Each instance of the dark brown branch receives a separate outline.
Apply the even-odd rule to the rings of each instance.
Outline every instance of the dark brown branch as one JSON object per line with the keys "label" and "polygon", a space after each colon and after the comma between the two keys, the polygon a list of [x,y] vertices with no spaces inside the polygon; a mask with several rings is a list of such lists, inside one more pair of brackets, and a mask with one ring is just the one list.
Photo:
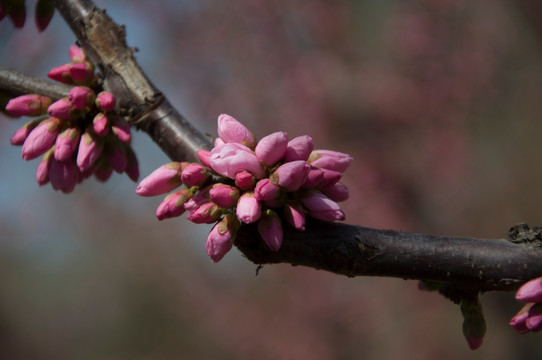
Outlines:
{"label": "dark brown branch", "polygon": [[24,74],[18,72],[0,68],[0,92],[6,94],[10,97],[15,97],[21,95],[34,93],[49,97],[50,98],[56,100],[66,96],[71,87],[71,86],[38,78],[30,75]]}

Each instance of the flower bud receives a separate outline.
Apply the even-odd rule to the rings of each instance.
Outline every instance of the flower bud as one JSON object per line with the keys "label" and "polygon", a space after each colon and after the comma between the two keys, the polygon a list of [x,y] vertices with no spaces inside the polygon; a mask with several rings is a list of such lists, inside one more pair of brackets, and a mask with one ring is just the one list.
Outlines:
{"label": "flower bud", "polygon": [[288,137],[287,133],[283,132],[276,132],[266,136],[260,140],[256,146],[255,150],[255,154],[258,159],[266,165],[270,167],[274,165],[284,156],[288,142]]}
{"label": "flower bud", "polygon": [[5,109],[12,115],[19,117],[22,116],[36,116],[48,113],[47,112],[47,108],[51,105],[52,101],[50,98],[43,96],[35,94],[28,94],[12,98],[7,104]]}
{"label": "flower bud", "polygon": [[542,303],[535,303],[529,310],[527,319],[525,320],[525,324],[528,329],[533,332],[537,332],[541,330],[542,330]]}
{"label": "flower bud", "polygon": [[210,159],[210,151],[208,150],[198,150],[197,153],[197,155],[201,163],[205,166],[209,168],[211,168]]}
{"label": "flower bud", "polygon": [[311,166],[311,170],[310,168],[306,182],[301,186],[306,189],[311,189],[317,187],[322,181],[324,177],[324,170],[322,169]]}
{"label": "flower bud", "polygon": [[265,177],[265,172],[260,162],[249,148],[243,145],[236,143],[227,143],[211,150],[210,159],[210,163],[213,170],[222,175],[234,179],[237,173],[241,171],[247,171],[254,175],[258,179]]}
{"label": "flower bud", "polygon": [[223,209],[210,201],[193,210],[187,215],[187,219],[197,224],[206,223],[212,223],[216,221],[221,217],[223,213]]}
{"label": "flower bud", "polygon": [[110,165],[103,161],[99,161],[93,168],[93,172],[96,179],[101,182],[105,182],[110,178],[113,173],[113,169]]}
{"label": "flower bud", "polygon": [[267,246],[273,251],[278,251],[282,245],[283,237],[283,233],[281,221],[277,214],[272,210],[268,209],[263,212],[261,217],[258,222],[258,228],[259,232]]}
{"label": "flower bud", "polygon": [[87,87],[81,86],[74,86],[68,93],[68,98],[71,104],[78,110],[82,110],[93,104],[95,100],[96,95],[95,95],[94,91]]}
{"label": "flower bud", "polygon": [[188,211],[193,211],[195,210],[202,205],[210,202],[210,190],[212,186],[207,186],[196,193],[184,206],[184,208]]}
{"label": "flower bud", "polygon": [[241,144],[251,149],[254,149],[256,142],[254,135],[241,123],[231,116],[226,114],[221,114],[218,118],[218,134],[221,139],[226,143],[236,143]]}
{"label": "flower bud", "polygon": [[279,198],[281,194],[280,188],[276,185],[270,182],[269,178],[264,178],[266,179],[259,180],[255,187],[254,192],[254,197],[258,200],[262,201],[275,200]]}
{"label": "flower bud", "polygon": [[219,262],[231,249],[238,230],[240,226],[238,219],[232,214],[227,214],[213,227],[208,236],[206,242],[206,249],[207,253],[213,262]]}
{"label": "flower bud", "polygon": [[298,161],[289,162],[282,165],[278,167],[275,171],[269,178],[272,183],[279,186],[284,188],[289,191],[295,191],[299,189],[303,184],[306,180],[309,172],[311,168],[305,161],[301,160],[296,160]]}
{"label": "flower bud", "polygon": [[192,194],[189,189],[183,188],[179,190],[165,197],[165,198],[158,207],[156,211],[156,216],[160,221],[165,219],[179,216],[185,212],[184,204],[191,198]]}
{"label": "flower bud", "polygon": [[81,172],[85,172],[90,170],[94,164],[98,159],[102,153],[104,145],[102,140],[100,139],[87,128],[85,132],[81,137],[78,150],[76,162],[78,167]]}
{"label": "flower bud", "polygon": [[125,171],[128,165],[128,160],[126,154],[125,148],[122,144],[114,143],[108,147],[106,154],[106,158],[107,162],[114,171],[118,173],[121,173]]}
{"label": "flower bud", "polygon": [[242,195],[237,203],[236,214],[238,219],[245,223],[252,223],[256,221],[260,218],[261,214],[261,205],[259,201],[254,197],[254,192],[247,192]]}
{"label": "flower bud", "polygon": [[125,172],[132,181],[136,182],[139,178],[139,170],[137,158],[134,153],[130,147],[126,147],[127,166]]}
{"label": "flower bud", "polygon": [[69,69],[69,73],[75,84],[84,85],[89,85],[95,80],[94,67],[90,63],[86,62],[84,63],[74,63],[70,64]]}
{"label": "flower bud", "polygon": [[209,192],[210,199],[219,206],[223,208],[227,208],[231,207],[235,205],[239,199],[240,195],[239,190],[235,187],[220,183],[215,183],[212,187]]}
{"label": "flower bud", "polygon": [[96,98],[95,102],[97,107],[101,110],[106,112],[110,112],[114,110],[115,104],[115,100],[114,96],[111,92],[103,91],[96,96]]}
{"label": "flower bud", "polygon": [[70,65],[72,64],[65,64],[54,68],[49,71],[47,75],[50,79],[61,82],[67,84],[73,84],[74,82],[70,74]]}
{"label": "flower bud", "polygon": [[340,182],[339,181],[321,192],[332,200],[336,202],[341,202],[347,200],[349,197],[349,191],[347,187],[347,186]]}
{"label": "flower bud", "polygon": [[463,327],[463,333],[472,351],[478,348],[482,345],[483,340],[486,330],[486,325],[480,302],[476,299],[472,300],[462,298],[460,306],[461,311],[464,318]]}
{"label": "flower bud", "polygon": [[49,106],[47,111],[50,116],[58,118],[64,120],[73,120],[81,115],[81,111],[77,110],[73,104],[69,101],[70,100],[66,97],[55,102]]}
{"label": "flower bud", "polygon": [[12,1],[11,4],[11,9],[8,15],[16,28],[20,28],[24,27],[26,15],[26,11],[25,2],[23,1]]}
{"label": "flower bud", "polygon": [[318,186],[321,191],[323,191],[327,189],[337,183],[342,177],[342,173],[341,173],[337,171],[327,169],[323,169],[323,171],[324,171],[322,180]]}
{"label": "flower bud", "polygon": [[523,302],[536,302],[534,303],[542,302],[542,277],[539,277],[528,282],[522,285],[519,289],[516,294],[516,299]]}
{"label": "flower bud", "polygon": [[201,164],[191,163],[185,167],[182,171],[181,177],[181,181],[187,186],[200,186],[207,180],[208,176],[206,171]]}
{"label": "flower bud", "polygon": [[307,192],[304,196],[301,197],[301,202],[309,214],[311,216],[318,219],[330,221],[343,220],[345,219],[345,215],[340,208],[337,203],[327,197],[320,192],[315,190]]}
{"label": "flower bud", "polygon": [[523,334],[529,332],[529,330],[526,325],[526,321],[528,317],[530,309],[535,304],[533,303],[528,303],[511,319],[509,324],[517,331],[521,334]]}
{"label": "flower bud", "polygon": [[256,182],[255,178],[250,172],[246,171],[239,171],[235,176],[235,182],[236,186],[240,188],[242,190],[246,190],[254,187],[255,182]]}
{"label": "flower bud", "polygon": [[71,158],[77,147],[80,141],[81,131],[77,126],[73,128],[68,128],[58,135],[56,139],[54,151],[54,156],[56,160],[61,162],[66,161]]}
{"label": "flower bud", "polygon": [[96,134],[100,136],[104,136],[108,134],[109,132],[109,124],[108,117],[104,114],[100,112],[100,113],[96,114],[96,115],[93,120],[93,130]]}
{"label": "flower bud", "polygon": [[129,143],[131,139],[130,130],[130,128],[123,118],[122,118],[118,116],[112,119],[112,130],[113,132],[120,141],[127,143]]}
{"label": "flower bud", "polygon": [[83,63],[87,61],[86,56],[81,48],[77,46],[73,45],[72,44],[69,48],[69,55],[72,63]]}
{"label": "flower bud", "polygon": [[27,161],[35,158],[43,154],[53,146],[59,132],[60,124],[60,120],[56,118],[52,117],[46,120],[45,120],[32,130],[25,140],[22,149],[22,158]]}
{"label": "flower bud", "polygon": [[53,157],[53,149],[49,149],[43,156],[38,166],[36,173],[36,180],[39,185],[40,186],[44,185],[49,182],[49,169],[51,161]]}
{"label": "flower bud", "polygon": [[336,171],[343,173],[349,166],[353,158],[350,155],[339,152],[328,150],[316,150],[311,153],[308,162],[313,166]]}
{"label": "flower bud", "polygon": [[49,171],[49,179],[52,186],[54,190],[60,190],[65,193],[68,193],[72,191],[77,183],[79,175],[79,171],[72,160],[60,162],[53,157],[50,164]]}
{"label": "flower bud", "polygon": [[16,131],[13,135],[10,140],[11,145],[23,145],[23,144],[28,136],[34,128],[40,124],[40,123],[45,119],[42,118],[38,119],[34,119],[28,122]]}
{"label": "flower bud", "polygon": [[51,20],[54,13],[54,6],[52,0],[38,0],[36,4],[35,11],[35,23],[40,33],[45,30],[49,24]]}
{"label": "flower bud", "polygon": [[306,135],[304,135],[295,138],[288,142],[284,157],[284,162],[289,162],[299,160],[307,161],[310,155],[313,150],[313,145],[312,138]]}
{"label": "flower bud", "polygon": [[136,190],[136,193],[141,196],[153,196],[166,193],[182,185],[180,176],[182,169],[189,164],[185,162],[170,162],[170,163],[163,165],[154,171],[141,181]]}
{"label": "flower bud", "polygon": [[285,204],[284,209],[284,214],[286,219],[291,226],[300,231],[305,231],[305,225],[306,217],[305,212],[302,205],[296,201],[290,201]]}

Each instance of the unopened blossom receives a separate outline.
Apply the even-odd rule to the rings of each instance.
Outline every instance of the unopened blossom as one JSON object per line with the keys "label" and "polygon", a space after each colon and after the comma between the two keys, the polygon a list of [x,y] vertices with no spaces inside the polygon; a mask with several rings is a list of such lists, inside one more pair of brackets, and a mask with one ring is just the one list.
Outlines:
{"label": "unopened blossom", "polygon": [[535,303],[542,302],[542,277],[540,277],[527,282],[522,285],[517,291],[515,296],[517,300],[524,302],[531,302]]}
{"label": "unopened blossom", "polygon": [[35,20],[36,26],[40,32],[44,31],[46,29],[52,18],[54,13],[54,5],[52,0],[38,0],[36,4],[35,11]]}
{"label": "unopened blossom", "polygon": [[541,330],[542,330],[542,303],[534,303],[534,304],[529,310],[527,318],[525,322],[526,327],[532,332],[537,332]]}
{"label": "unopened blossom", "polygon": [[208,150],[198,150],[197,153],[197,155],[201,163],[205,166],[209,168],[211,168],[210,159],[210,151]]}
{"label": "unopened blossom", "polygon": [[57,161],[66,161],[72,157],[78,146],[80,141],[81,132],[80,128],[74,127],[72,128],[68,128],[59,134],[56,139],[54,152],[54,156]]}
{"label": "unopened blossom", "polygon": [[261,201],[278,199],[280,197],[281,193],[280,187],[272,183],[268,178],[264,178],[266,179],[259,180],[254,189],[254,195],[256,199]]}
{"label": "unopened blossom", "polygon": [[25,160],[31,160],[43,154],[53,146],[60,129],[60,120],[56,118],[52,117],[40,123],[37,127],[32,130],[23,143],[22,152],[22,158]]}
{"label": "unopened blossom", "polygon": [[51,161],[53,157],[53,149],[51,149],[45,153],[42,158],[38,166],[36,173],[36,179],[37,183],[41,186],[44,185],[49,182],[49,169]]}
{"label": "unopened blossom", "polygon": [[191,163],[185,167],[182,171],[181,176],[181,181],[187,186],[199,186],[203,184],[207,180],[208,176],[207,172],[201,164]]}
{"label": "unopened blossom", "polygon": [[340,208],[337,203],[327,197],[318,191],[313,190],[308,192],[301,198],[301,202],[306,210],[307,210],[308,214],[317,219],[331,221],[344,220],[345,216]]}
{"label": "unopened blossom", "polygon": [[251,189],[254,185],[256,182],[254,175],[247,171],[239,171],[235,176],[235,182],[236,186],[243,190]]}
{"label": "unopened blossom", "polygon": [[235,205],[239,199],[240,195],[239,190],[235,187],[220,183],[218,183],[213,185],[209,192],[210,199],[219,206],[223,208],[227,208],[231,207]]}
{"label": "unopened blossom", "polygon": [[327,150],[314,150],[309,157],[308,162],[313,166],[336,171],[343,173],[349,166],[352,160],[351,156],[347,154],[335,151]]}
{"label": "unopened blossom", "polygon": [[179,216],[185,212],[184,204],[192,197],[192,193],[188,188],[183,188],[169,195],[161,202],[156,211],[156,217],[160,220]]}
{"label": "unopened blossom", "polygon": [[461,302],[460,307],[464,320],[462,329],[466,340],[471,350],[475,350],[481,346],[486,332],[486,325],[481,305],[478,299],[471,300],[467,299],[463,299]]}
{"label": "unopened blossom", "polygon": [[529,332],[530,330],[527,328],[526,321],[529,315],[529,312],[534,303],[528,303],[511,319],[509,324],[519,333],[522,334]]}
{"label": "unopened blossom", "polygon": [[114,110],[115,104],[115,99],[112,93],[110,92],[104,91],[99,93],[96,97],[95,102],[98,108],[103,111],[108,111],[110,112]]}
{"label": "unopened blossom", "polygon": [[200,206],[195,209],[191,210],[189,214],[187,215],[187,219],[193,222],[198,224],[205,223],[212,223],[216,221],[221,217],[223,213],[223,209],[211,201],[210,201]]}
{"label": "unopened blossom", "polygon": [[306,180],[311,167],[305,161],[301,160],[297,160],[290,162],[286,163],[278,167],[269,178],[272,183],[279,186],[284,188],[289,191],[295,191],[299,189],[303,184]]}
{"label": "unopened blossom", "polygon": [[237,204],[236,213],[238,219],[247,224],[255,222],[260,218],[261,212],[261,204],[254,196],[254,192],[245,192],[240,198]]}
{"label": "unopened blossom", "polygon": [[47,75],[50,79],[64,83],[69,84],[73,84],[74,82],[69,72],[70,64],[66,64],[59,66],[55,67],[49,71]]}
{"label": "unopened blossom", "polygon": [[102,141],[94,134],[88,129],[81,136],[79,144],[76,162],[81,172],[89,171],[98,159],[102,153],[104,145]]}
{"label": "unopened blossom", "polygon": [[136,190],[136,193],[141,196],[153,196],[166,193],[174,189],[182,184],[180,176],[182,169],[189,164],[185,162],[170,162],[153,171],[153,172],[140,182]]}
{"label": "unopened blossom", "polygon": [[109,124],[109,120],[107,116],[103,113],[99,112],[93,119],[93,130],[96,134],[100,136],[104,136],[108,134],[110,129]]}
{"label": "unopened blossom", "polygon": [[96,76],[94,73],[94,67],[90,63],[87,62],[83,63],[72,63],[69,67],[69,74],[73,80],[74,83],[80,85],[91,85],[94,80],[95,80]]}
{"label": "unopened blossom", "polygon": [[210,195],[210,191],[212,187],[213,186],[208,186],[201,189],[199,191],[187,202],[186,202],[184,206],[187,211],[191,211],[195,210],[202,205],[211,202]]}
{"label": "unopened blossom", "polygon": [[305,231],[305,225],[306,219],[305,212],[302,205],[296,201],[288,201],[284,206],[284,214],[286,219],[291,226],[300,231]]}
{"label": "unopened blossom", "polygon": [[83,63],[87,61],[86,56],[81,48],[77,46],[73,45],[72,44],[69,48],[69,55],[72,62],[73,63]]}
{"label": "unopened blossom", "polygon": [[231,116],[226,114],[221,114],[218,118],[218,134],[221,140],[227,143],[237,143],[245,146],[251,149],[254,149],[256,142],[254,135],[241,123]]}
{"label": "unopened blossom", "polygon": [[116,145],[109,145],[106,152],[106,158],[107,162],[112,169],[117,173],[121,173],[125,171],[128,165],[128,160],[124,146],[115,144]]}
{"label": "unopened blossom", "polygon": [[127,162],[127,166],[125,170],[125,172],[132,181],[137,181],[139,178],[139,168],[137,159],[134,152],[133,151],[129,146],[126,150]]}
{"label": "unopened blossom", "polygon": [[37,126],[45,119],[42,118],[38,118],[40,119],[34,119],[28,122],[16,131],[13,135],[10,140],[11,145],[23,145],[24,142],[32,130]]}
{"label": "unopened blossom", "polygon": [[80,110],[76,109],[76,108],[70,101],[67,97],[65,97],[55,102],[49,106],[47,111],[50,116],[58,118],[64,120],[72,120],[80,116],[81,114]]}
{"label": "unopened blossom", "polygon": [[267,246],[273,251],[278,251],[282,245],[283,237],[282,223],[276,212],[270,209],[266,209],[262,214],[258,222],[258,229],[261,236]]}
{"label": "unopened blossom", "polygon": [[83,86],[74,86],[68,93],[68,99],[75,109],[82,110],[88,107],[94,103],[96,95],[95,95],[94,91],[87,87]]}
{"label": "unopened blossom", "polygon": [[288,144],[288,135],[284,132],[276,132],[262,138],[257,144],[254,152],[257,158],[267,166],[272,166],[276,164],[284,155]]}
{"label": "unopened blossom", "polygon": [[311,166],[311,167],[308,173],[307,178],[302,187],[306,189],[311,189],[317,187],[322,181],[324,177],[324,170],[322,169]]}
{"label": "unopened blossom", "polygon": [[295,138],[289,141],[286,148],[284,158],[284,162],[289,162],[297,160],[302,160],[306,161],[309,157],[313,149],[313,142],[311,137],[306,135],[302,135]]}
{"label": "unopened blossom", "polygon": [[110,120],[112,121],[111,127],[113,132],[120,141],[127,143],[129,143],[131,139],[130,130],[130,128],[128,124],[121,117],[117,116]]}
{"label": "unopened blossom", "polygon": [[221,260],[227,252],[231,250],[235,238],[240,225],[238,219],[232,214],[226,214],[221,221],[217,222],[209,234],[206,241],[206,249],[207,253],[213,262],[217,262]]}
{"label": "unopened blossom", "polygon": [[349,191],[347,187],[347,186],[340,182],[338,182],[328,187],[324,190],[322,190],[322,193],[332,200],[336,202],[341,202],[347,200],[349,197]]}
{"label": "unopened blossom", "polygon": [[112,176],[113,172],[113,171],[112,167],[108,164],[104,162],[100,162],[100,163],[93,167],[93,174],[96,179],[101,182],[105,182],[106,181]]}
{"label": "unopened blossom", "polygon": [[210,159],[210,163],[213,170],[219,174],[234,179],[237,173],[243,171],[248,171],[258,179],[265,177],[265,171],[260,162],[256,157],[252,150],[242,144],[234,143],[227,143],[211,150]]}
{"label": "unopened blossom", "polygon": [[12,115],[17,117],[24,116],[35,116],[42,115],[47,113],[47,108],[51,105],[52,101],[50,98],[36,94],[29,94],[16,97],[10,100],[7,104],[5,109]]}
{"label": "unopened blossom", "polygon": [[337,183],[342,177],[342,173],[337,171],[327,169],[323,169],[323,176],[321,181],[318,187],[321,191],[323,191]]}
{"label": "unopened blossom", "polygon": [[79,171],[73,161],[58,161],[53,157],[50,164],[49,169],[49,180],[54,190],[60,190],[65,193],[68,193],[72,191],[77,183],[79,174]]}

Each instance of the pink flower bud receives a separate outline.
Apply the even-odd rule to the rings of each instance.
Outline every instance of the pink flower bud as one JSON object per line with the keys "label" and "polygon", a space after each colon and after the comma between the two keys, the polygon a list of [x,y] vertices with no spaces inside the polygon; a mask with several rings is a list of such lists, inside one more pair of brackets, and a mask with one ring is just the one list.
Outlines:
{"label": "pink flower bud", "polygon": [[36,116],[41,115],[47,113],[47,108],[51,105],[52,101],[50,98],[43,96],[35,94],[29,94],[25,95],[19,96],[10,100],[7,104],[5,109],[12,115],[19,117],[22,116]]}
{"label": "pink flower bud", "polygon": [[201,164],[191,163],[185,167],[182,171],[181,178],[182,183],[188,186],[200,186],[207,180],[208,176],[207,172]]}
{"label": "pink flower bud", "polygon": [[69,48],[69,55],[72,62],[73,63],[83,63],[87,61],[86,56],[81,48],[77,46],[73,45],[72,44]]}
{"label": "pink flower bud", "polygon": [[77,110],[81,110],[86,108],[94,103],[96,95],[95,95],[94,91],[87,87],[81,86],[75,86],[70,90],[68,94],[68,98],[70,102]]}
{"label": "pink flower bud", "polygon": [[257,158],[267,166],[272,166],[276,164],[284,155],[288,144],[288,137],[287,133],[283,132],[276,132],[266,136],[260,140],[256,146],[255,150],[255,154]]}
{"label": "pink flower bud", "polygon": [[277,168],[273,174],[269,178],[272,183],[279,186],[284,188],[289,191],[295,191],[299,189],[303,184],[306,180],[308,175],[311,168],[305,161],[301,160],[296,160],[296,161],[285,163]]}
{"label": "pink flower bud", "polygon": [[128,161],[125,150],[124,146],[116,144],[111,144],[108,148],[106,155],[106,159],[111,168],[118,173],[121,173],[125,171],[128,165]]}
{"label": "pink flower bud", "polygon": [[53,150],[51,149],[45,153],[40,162],[37,169],[36,174],[36,180],[39,185],[40,186],[44,185],[49,182],[49,169],[51,161],[53,157]]}
{"label": "pink flower bud", "polygon": [[59,132],[60,124],[60,120],[56,118],[52,117],[40,123],[37,127],[32,130],[25,140],[22,149],[22,158],[25,160],[31,160],[43,154],[53,146]]}
{"label": "pink flower bud", "polygon": [[38,119],[34,119],[28,122],[16,131],[14,134],[11,138],[10,143],[13,145],[22,145],[32,130],[42,122],[45,119],[42,118]]}
{"label": "pink flower bud", "polygon": [[347,186],[340,182],[339,181],[321,192],[332,200],[336,202],[341,202],[347,200],[349,197],[349,192]]}
{"label": "pink flower bud", "polygon": [[95,177],[98,181],[103,182],[107,181],[111,176],[113,174],[113,170],[110,165],[104,162],[100,162],[99,164],[92,169]]}
{"label": "pink flower bud", "polygon": [[197,155],[201,163],[205,166],[209,168],[211,168],[210,161],[210,151],[206,150],[198,150],[197,153]]}
{"label": "pink flower bud", "polygon": [[98,94],[95,101],[98,108],[103,111],[110,112],[114,110],[115,104],[115,100],[114,96],[111,92],[103,91]]}
{"label": "pink flower bud", "polygon": [[246,190],[254,187],[255,182],[256,182],[255,178],[250,172],[246,171],[240,171],[242,172],[238,172],[235,176],[235,182],[236,186],[240,188],[242,190]]}
{"label": "pink flower bud", "polygon": [[516,294],[516,299],[523,302],[542,302],[542,277],[532,280],[522,285],[519,289]]}
{"label": "pink flower bud", "polygon": [[26,11],[25,2],[23,1],[11,1],[11,9],[8,15],[16,28],[20,28],[24,27],[26,15]]}
{"label": "pink flower bud", "polygon": [[278,251],[282,245],[283,237],[283,233],[281,221],[277,214],[272,210],[268,209],[263,212],[261,217],[258,223],[258,228],[259,232],[267,246],[273,251]]}
{"label": "pink flower bud", "polygon": [[235,205],[239,199],[240,195],[239,190],[235,187],[220,183],[215,183],[212,187],[209,192],[210,199],[219,206],[223,208],[227,208],[231,207]]}
{"label": "pink flower bud", "polygon": [[460,307],[464,320],[462,328],[464,337],[472,351],[478,348],[482,345],[486,330],[486,325],[483,314],[481,305],[478,299],[462,299],[461,302]]}
{"label": "pink flower bud", "polygon": [[66,161],[71,158],[77,147],[80,141],[81,131],[77,126],[73,128],[68,128],[58,135],[56,139],[54,152],[54,156],[57,161],[61,162]]}
{"label": "pink flower bud", "polygon": [[247,171],[253,174],[258,179],[265,177],[265,172],[260,162],[249,148],[243,145],[236,143],[227,143],[211,150],[210,163],[213,170],[222,175],[234,179],[237,173],[241,171]]}
{"label": "pink flower bud", "polygon": [[165,197],[165,198],[158,207],[156,211],[156,216],[160,221],[165,219],[179,216],[185,212],[184,204],[191,198],[192,194],[189,189],[183,188],[179,190]]}
{"label": "pink flower bud", "polygon": [[231,116],[226,114],[221,114],[218,118],[218,134],[221,139],[226,143],[236,143],[241,144],[251,149],[254,149],[256,142],[254,135],[241,123]]}
{"label": "pink flower bud", "polygon": [[95,79],[94,68],[90,63],[86,62],[84,63],[72,63],[69,67],[69,73],[75,84],[86,85],[90,85],[93,81]]}
{"label": "pink flower bud", "polygon": [[131,139],[130,130],[130,128],[123,118],[122,118],[118,116],[112,119],[112,130],[113,132],[120,141],[127,143],[129,143]]}
{"label": "pink flower bud", "polygon": [[213,228],[209,234],[206,241],[206,249],[207,253],[213,262],[218,262],[224,257],[226,253],[230,251],[239,228],[240,224],[236,217],[232,214],[226,214]]}
{"label": "pink flower bud", "polygon": [[353,158],[347,154],[339,152],[328,150],[316,150],[311,153],[308,162],[313,166],[336,171],[343,173],[349,166]]}
{"label": "pink flower bud", "polygon": [[311,165],[311,169],[310,169],[306,180],[302,187],[306,189],[311,189],[317,187],[322,181],[324,177],[324,170],[319,168],[313,167]]}
{"label": "pink flower bud", "polygon": [[216,221],[221,217],[223,213],[223,209],[218,206],[212,202],[208,202],[191,211],[187,216],[187,219],[197,224],[206,223],[212,223]]}
{"label": "pink flower bud", "polygon": [[345,215],[340,208],[337,203],[327,197],[320,192],[315,190],[307,192],[301,199],[303,205],[308,212],[310,216],[318,219],[330,221],[343,220],[345,219]]}
{"label": "pink flower bud", "polygon": [[259,180],[255,187],[254,192],[254,197],[258,200],[262,201],[271,200],[275,200],[279,198],[281,194],[280,188],[276,185],[270,182],[269,178],[264,178],[266,179]]}
{"label": "pink flower bud", "polygon": [[96,134],[100,136],[104,136],[108,134],[109,132],[109,123],[108,119],[105,114],[101,113],[96,114],[96,115],[93,120],[93,129]]}
{"label": "pink flower bud", "polygon": [[65,193],[72,192],[77,182],[79,175],[79,171],[72,160],[60,162],[53,158],[50,163],[49,172],[49,179],[54,190],[60,190]]}
{"label": "pink flower bud", "polygon": [[73,84],[74,82],[70,74],[70,65],[72,64],[65,64],[51,69],[47,75],[50,79],[61,82],[67,84]]}
{"label": "pink flower bud", "polygon": [[237,218],[245,223],[252,223],[256,221],[260,218],[261,214],[261,205],[259,201],[254,197],[254,192],[245,192],[240,198],[237,204],[236,212]]}
{"label": "pink flower bud", "polygon": [[136,182],[139,178],[139,171],[138,162],[134,152],[132,151],[130,147],[126,148],[127,166],[125,172],[132,181]]}
{"label": "pink flower bud", "polygon": [[298,230],[303,231],[305,230],[305,225],[306,217],[305,212],[301,204],[295,201],[290,201],[285,204],[284,210],[284,214],[286,219],[291,226]]}
{"label": "pink flower bud", "polygon": [[528,316],[525,322],[526,327],[532,332],[537,332],[541,330],[542,330],[542,303],[535,303],[529,310]]}
{"label": "pink flower bud", "polygon": [[36,4],[35,11],[35,22],[38,29],[41,32],[46,29],[51,20],[54,13],[54,6],[52,1],[48,0],[38,0]]}
{"label": "pink flower bud", "polygon": [[182,185],[180,175],[184,167],[188,166],[188,163],[184,162],[172,162],[161,166],[155,170],[140,182],[136,190],[136,193],[141,196],[153,196],[166,193]]}
{"label": "pink flower bud", "polygon": [[530,303],[528,304],[527,304],[511,319],[509,324],[517,331],[521,334],[523,334],[529,332],[529,330],[526,325],[526,321],[528,317],[530,309],[534,304],[535,303]]}
{"label": "pink flower bud", "polygon": [[342,178],[342,173],[341,173],[337,171],[326,169],[322,169],[324,172],[322,180],[318,186],[321,190],[322,191],[323,191],[334,185],[336,183]]}
{"label": "pink flower bud", "polygon": [[59,100],[55,102],[49,106],[47,111],[50,116],[56,117],[63,120],[73,120],[81,115],[81,111],[77,110],[74,105],[70,102],[67,97]]}
{"label": "pink flower bud", "polygon": [[217,147],[221,145],[224,145],[225,143],[221,138],[217,137],[216,139],[215,137],[214,143],[214,147]]}
{"label": "pink flower bud", "polygon": [[202,205],[211,202],[209,193],[212,186],[207,186],[196,193],[184,206],[184,208],[188,211],[193,211],[195,210]]}
{"label": "pink flower bud", "polygon": [[307,161],[310,155],[313,150],[313,145],[312,138],[306,135],[304,135],[295,138],[288,142],[284,157],[284,162],[289,162],[299,160]]}
{"label": "pink flower bud", "polygon": [[89,171],[98,159],[102,153],[104,145],[102,140],[92,133],[87,129],[80,139],[76,162],[78,167],[81,172]]}

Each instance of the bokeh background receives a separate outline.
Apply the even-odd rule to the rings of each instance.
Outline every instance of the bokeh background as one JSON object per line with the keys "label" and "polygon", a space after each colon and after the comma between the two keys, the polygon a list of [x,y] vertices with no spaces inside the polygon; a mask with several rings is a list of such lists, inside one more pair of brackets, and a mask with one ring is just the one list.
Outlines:
{"label": "bokeh background", "polygon": [[[216,116],[229,113],[247,125],[258,137],[283,129],[292,137],[309,133],[317,146],[350,153],[355,159],[344,180],[351,190],[351,199],[342,204],[350,224],[436,234],[497,238],[506,236],[508,228],[519,221],[542,226],[542,136],[542,38],[534,10],[520,7],[530,1],[367,0],[307,1],[296,0],[104,1],[95,1],[118,22],[126,24],[129,45],[139,48],[137,59],[152,80],[199,130],[216,134]],[[35,184],[37,161],[22,162],[19,148],[9,146],[9,138],[25,119],[0,118],[0,357],[4,359],[428,359],[541,359],[540,334],[518,335],[507,323],[520,307],[509,292],[482,295],[488,331],[483,347],[471,353],[461,333],[462,320],[458,307],[436,294],[418,291],[416,282],[381,278],[346,278],[311,269],[286,265],[265,266],[256,277],[256,267],[234,250],[218,264],[210,263],[203,246],[209,228],[180,218],[159,223],[153,215],[160,198],[137,198],[134,184],[125,176],[115,175],[105,184],[87,180],[69,196]],[[69,62],[68,48],[75,40],[58,13],[45,33],[39,34],[32,23],[33,1],[28,1],[29,17],[23,31],[15,31],[10,21],[0,22],[0,66],[44,76],[51,67]],[[133,134],[142,177],[169,160],[145,133]]]}

